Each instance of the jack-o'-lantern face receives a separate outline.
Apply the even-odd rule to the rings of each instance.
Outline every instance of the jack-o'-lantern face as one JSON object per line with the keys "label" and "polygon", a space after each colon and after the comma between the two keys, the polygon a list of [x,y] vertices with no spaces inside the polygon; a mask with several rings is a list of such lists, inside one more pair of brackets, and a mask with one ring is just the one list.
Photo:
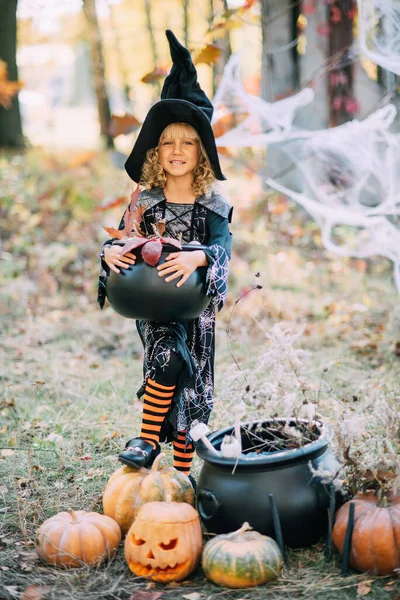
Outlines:
{"label": "jack-o'-lantern face", "polygon": [[181,581],[197,566],[200,557],[202,541],[201,530],[197,513],[190,505],[183,503],[154,502],[143,505],[128,533],[125,542],[125,556],[132,571],[137,575],[159,582]]}

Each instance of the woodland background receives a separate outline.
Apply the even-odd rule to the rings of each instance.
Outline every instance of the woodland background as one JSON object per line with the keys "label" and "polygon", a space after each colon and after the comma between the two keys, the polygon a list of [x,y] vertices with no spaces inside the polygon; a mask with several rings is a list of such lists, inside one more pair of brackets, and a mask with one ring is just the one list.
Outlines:
{"label": "woodland background", "polygon": [[[90,0],[65,2],[61,0],[0,0],[0,56],[9,71],[0,70],[0,190],[1,280],[0,511],[0,597],[39,600],[43,598],[117,598],[154,600],[158,597],[197,600],[222,597],[239,598],[355,598],[369,594],[378,600],[400,598],[398,578],[340,577],[337,557],[325,564],[322,543],[313,548],[290,552],[288,566],[281,580],[264,588],[228,592],[205,581],[200,568],[191,579],[178,587],[150,585],[130,574],[121,553],[106,569],[63,572],[40,565],[33,547],[36,527],[55,512],[68,508],[101,510],[101,495],[108,477],[119,466],[115,456],[139,424],[141,406],[134,397],[141,378],[141,347],[133,323],[116,315],[109,306],[102,312],[96,307],[97,254],[106,235],[101,226],[116,226],[132,186],[121,165],[152,102],[157,101],[170,61],[164,30],[169,27],[196,55],[200,83],[212,98],[231,52],[242,51],[242,78],[247,91],[273,102],[311,85],[317,95],[312,107],[304,107],[296,118],[297,125],[311,130],[339,125],[355,117],[362,118],[389,101],[398,106],[398,78],[350,51],[357,36],[357,12],[354,0],[167,0]],[[260,174],[268,163],[267,151],[249,149],[220,152],[227,180],[222,191],[235,207],[234,248],[227,305],[218,317],[216,405],[210,424],[214,430],[228,422],[230,405],[245,395],[246,381],[235,365],[245,372],[252,367],[252,358],[272,348],[283,365],[276,338],[268,336],[277,324],[288,333],[284,386],[293,386],[300,404],[308,393],[320,416],[340,428],[340,419],[367,412],[379,396],[398,403],[399,359],[394,351],[400,339],[400,322],[391,316],[398,301],[389,260],[378,257],[368,260],[337,257],[323,249],[319,227],[299,205],[265,188]],[[262,403],[247,398],[249,418],[269,416]],[[300,381],[289,357],[300,346],[305,352]],[[273,365],[269,373],[259,373],[260,379],[275,379]],[[383,438],[378,421],[371,421],[377,435]],[[198,475],[202,461],[196,459],[193,471]]]}

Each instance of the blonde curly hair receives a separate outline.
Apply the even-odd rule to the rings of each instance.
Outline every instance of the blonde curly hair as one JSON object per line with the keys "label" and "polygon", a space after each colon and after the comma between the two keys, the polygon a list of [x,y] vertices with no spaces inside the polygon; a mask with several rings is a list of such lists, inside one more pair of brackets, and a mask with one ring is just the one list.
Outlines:
{"label": "blonde curly hair", "polygon": [[[205,194],[216,180],[215,174],[212,169],[206,152],[198,133],[193,127],[186,123],[172,123],[165,128],[160,136],[159,143],[166,138],[181,138],[186,137],[198,141],[200,148],[200,155],[198,163],[194,171],[194,176],[192,185],[194,196],[200,196]],[[167,176],[164,170],[158,162],[158,146],[147,151],[146,156],[142,169],[142,176],[139,184],[143,186],[148,190],[157,187],[165,188],[167,180]]]}

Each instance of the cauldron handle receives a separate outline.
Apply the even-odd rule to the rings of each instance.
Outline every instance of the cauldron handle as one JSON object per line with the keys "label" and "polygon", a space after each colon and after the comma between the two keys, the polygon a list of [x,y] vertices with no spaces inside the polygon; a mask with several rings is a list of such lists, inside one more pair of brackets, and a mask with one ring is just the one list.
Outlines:
{"label": "cauldron handle", "polygon": [[[216,516],[221,506],[221,502],[218,499],[216,495],[212,490],[207,489],[203,489],[199,491],[197,500],[198,502],[198,511],[202,519],[206,521],[211,519]],[[211,513],[207,513],[204,509],[201,502],[202,499],[210,501],[211,505]]]}

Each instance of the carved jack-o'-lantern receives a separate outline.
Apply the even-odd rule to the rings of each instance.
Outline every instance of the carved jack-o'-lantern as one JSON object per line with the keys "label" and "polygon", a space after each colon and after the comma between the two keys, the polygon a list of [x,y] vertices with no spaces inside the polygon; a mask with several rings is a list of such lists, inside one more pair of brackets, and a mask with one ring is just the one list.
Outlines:
{"label": "carved jack-o'-lantern", "polygon": [[130,569],[137,575],[163,583],[182,580],[195,569],[200,559],[202,544],[202,536],[200,523],[198,515],[194,508],[187,503],[165,502],[150,502],[142,506],[126,537],[125,544],[125,556]]}

